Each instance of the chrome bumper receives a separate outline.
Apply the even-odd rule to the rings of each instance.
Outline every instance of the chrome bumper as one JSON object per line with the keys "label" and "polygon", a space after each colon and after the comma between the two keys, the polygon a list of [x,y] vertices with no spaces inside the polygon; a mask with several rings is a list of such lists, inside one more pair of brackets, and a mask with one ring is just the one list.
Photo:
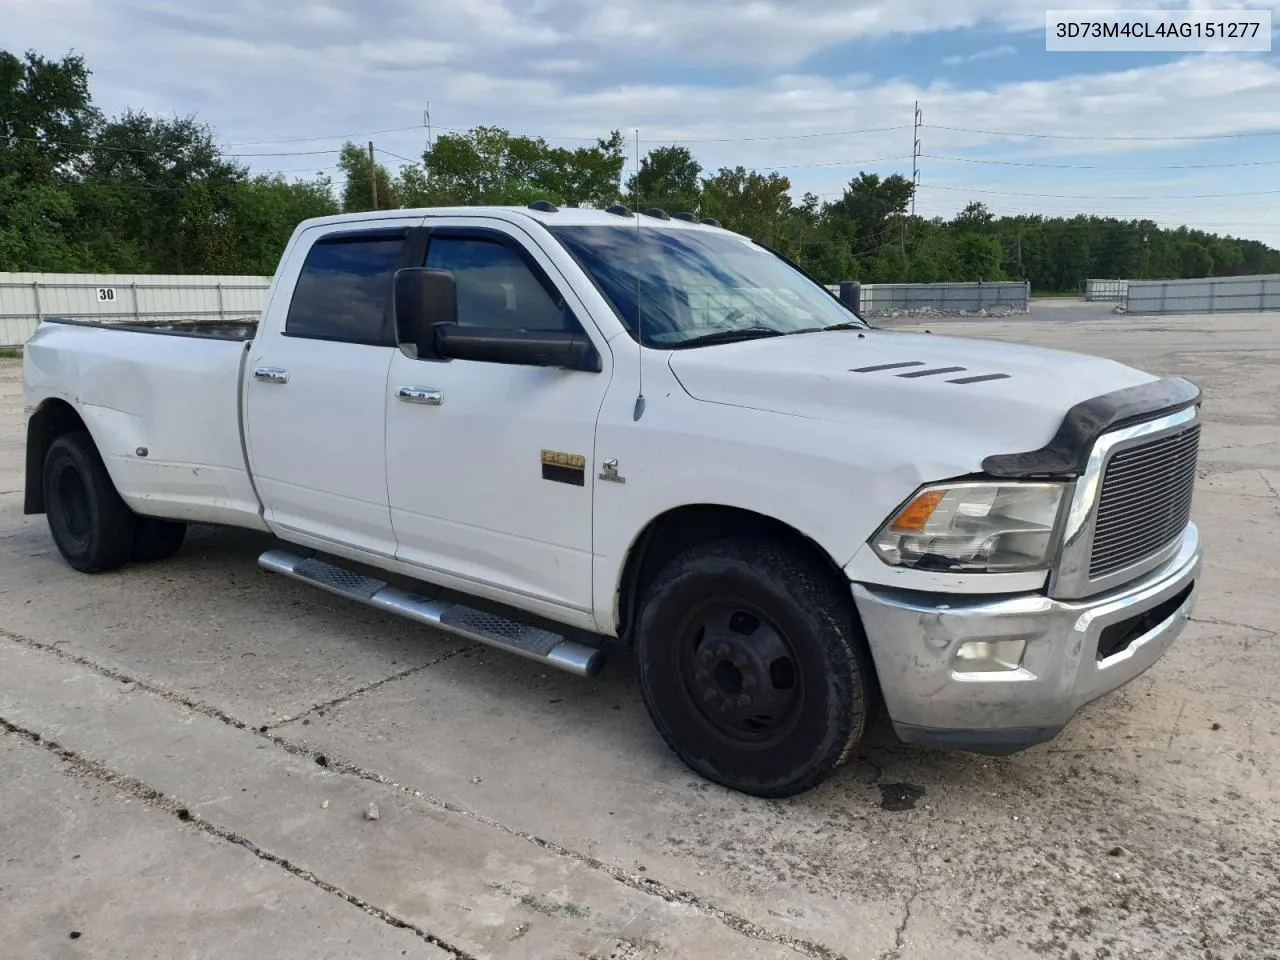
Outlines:
{"label": "chrome bumper", "polygon": [[[1053,738],[1083,705],[1127,683],[1148,669],[1180,635],[1195,603],[1202,556],[1198,531],[1193,523],[1185,531],[1178,554],[1160,568],[1116,590],[1082,601],[1060,601],[1038,594],[998,598],[916,593],[854,583],[851,588],[868,638],[888,713],[900,738],[909,742],[996,753],[1013,752]],[[972,641],[1025,641],[1021,662],[996,672],[968,672],[956,653]],[[1099,659],[1099,642],[1129,641],[1118,651]]]}

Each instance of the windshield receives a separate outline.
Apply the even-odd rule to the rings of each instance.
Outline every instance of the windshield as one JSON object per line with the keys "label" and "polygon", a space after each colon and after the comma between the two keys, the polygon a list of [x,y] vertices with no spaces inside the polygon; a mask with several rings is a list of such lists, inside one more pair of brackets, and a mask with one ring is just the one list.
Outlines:
{"label": "windshield", "polygon": [[552,226],[551,231],[592,278],[633,338],[637,337],[637,315],[642,317],[644,344],[672,348],[764,336],[813,331],[841,324],[862,324],[855,315],[829,293],[779,257],[740,237],[692,230],[613,225],[607,226]]}

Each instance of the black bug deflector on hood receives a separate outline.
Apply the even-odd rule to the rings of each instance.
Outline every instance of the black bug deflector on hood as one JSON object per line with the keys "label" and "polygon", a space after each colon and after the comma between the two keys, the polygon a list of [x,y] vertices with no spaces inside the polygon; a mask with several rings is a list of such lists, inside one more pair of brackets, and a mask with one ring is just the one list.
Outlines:
{"label": "black bug deflector on hood", "polygon": [[1034,451],[989,456],[983,460],[983,470],[993,478],[1072,477],[1081,475],[1087,466],[1092,447],[1101,434],[1137,422],[1171,414],[1201,403],[1201,389],[1186,379],[1174,377],[1128,387],[1089,399],[1075,405],[1068,410],[1055,436],[1043,447]]}

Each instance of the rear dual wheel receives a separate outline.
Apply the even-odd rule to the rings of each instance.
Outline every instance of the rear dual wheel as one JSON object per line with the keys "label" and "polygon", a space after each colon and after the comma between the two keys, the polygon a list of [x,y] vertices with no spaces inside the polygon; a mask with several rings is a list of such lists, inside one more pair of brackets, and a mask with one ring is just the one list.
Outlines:
{"label": "rear dual wheel", "polygon": [[44,496],[48,524],[56,546],[69,565],[82,572],[95,573],[115,569],[129,561],[146,562],[170,557],[181,547],[185,534],[186,524],[136,515],[119,496],[88,431],[76,431],[61,435],[53,441],[45,459]]}
{"label": "rear dual wheel", "polygon": [[661,736],[685,763],[703,777],[736,790],[764,797],[791,796],[817,785],[850,758],[866,733],[872,698],[872,666],[850,597],[835,577],[804,552],[787,544],[737,539],[698,547],[674,559],[655,577],[647,590],[637,631],[637,650],[645,703]]}

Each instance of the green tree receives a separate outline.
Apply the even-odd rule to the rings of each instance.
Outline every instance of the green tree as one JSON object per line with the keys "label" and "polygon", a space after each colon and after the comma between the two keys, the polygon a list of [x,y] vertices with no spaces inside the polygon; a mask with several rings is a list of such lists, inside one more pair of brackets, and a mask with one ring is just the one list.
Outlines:
{"label": "green tree", "polygon": [[230,243],[228,224],[235,188],[246,176],[245,168],[222,157],[211,129],[191,118],[159,119],[139,111],[126,111],[121,117],[103,124],[89,152],[88,162],[77,188],[78,213],[72,236],[98,256],[107,254],[135,269],[145,268],[164,274],[208,271],[210,256]]}
{"label": "green tree", "polygon": [[580,206],[606,206],[619,198],[621,173],[624,163],[622,135],[617,131],[594,146],[569,149],[552,147],[542,139],[514,135],[497,127],[478,127],[464,134],[444,134],[424,154],[425,176],[414,185],[423,187],[422,199],[433,204],[524,204],[544,198],[558,204]]}
{"label": "green tree", "polygon": [[0,177],[16,176],[22,185],[54,183],[79,167],[102,119],[98,110],[92,106],[89,88],[89,73],[82,57],[69,55],[58,61],[51,61],[30,50],[21,58],[0,49]]}
{"label": "green tree", "polygon": [[334,198],[330,181],[326,177],[288,182],[281,174],[258,176],[239,184],[233,195],[234,246],[237,256],[232,272],[253,275],[269,275],[275,272],[279,257],[294,230],[301,221],[315,217],[334,215],[341,211]]}
{"label": "green tree", "polygon": [[891,229],[900,229],[900,221],[905,216],[914,192],[914,184],[902,175],[894,174],[882,179],[878,175],[862,172],[846,186],[842,197],[828,206],[826,215],[856,223],[863,252],[860,258],[867,262],[884,247]]}
{"label": "green tree", "polygon": [[376,181],[377,189],[377,209],[383,210],[401,207],[392,177],[384,166],[372,159],[367,150],[347,141],[341,150],[338,165],[346,177],[342,198],[342,211],[347,212],[360,212],[374,209],[372,185]]}
{"label": "green tree", "polygon": [[911,265],[905,252],[896,244],[890,244],[879,252],[874,261],[872,276],[872,283],[900,283],[909,281]]}
{"label": "green tree", "polygon": [[619,198],[619,186],[625,161],[623,139],[620,132],[614,131],[609,138],[599,139],[594,147],[581,147],[570,150],[563,148],[547,148],[542,166],[532,182],[556,203],[569,206],[603,208],[617,202]]}
{"label": "green tree", "polygon": [[1212,276],[1214,265],[1213,256],[1205,246],[1198,242],[1190,241],[1183,244],[1180,251],[1181,275],[1185,278],[1194,278]]}
{"label": "green tree", "polygon": [[0,270],[78,270],[89,263],[68,233],[77,217],[73,180],[84,162],[86,146],[91,142],[102,119],[89,98],[89,73],[82,58],[70,55],[56,62],[29,51],[22,58],[0,50]]}
{"label": "green tree", "polygon": [[[450,204],[523,204],[542,197],[562,205],[605,206],[621,198],[624,143],[619,132],[572,150],[489,126],[442,136],[425,151],[423,165],[411,164],[393,174],[352,143],[341,152],[346,180],[338,203],[328,178],[288,181],[278,175],[254,176],[219,149],[212,131],[192,118],[160,119],[132,110],[107,120],[92,103],[89,71],[81,57],[48,58],[0,51],[0,269],[124,272],[269,272],[298,222],[310,217],[371,207],[370,184],[377,182],[380,207]],[[904,176],[859,173],[832,204],[808,193],[796,204],[786,177],[733,165],[706,176],[689,148],[668,145],[651,151],[627,186],[639,190],[644,205],[711,216],[793,258],[825,283],[857,278],[932,281],[1027,278],[1038,291],[1080,290],[1087,277],[1175,277],[1280,273],[1280,251],[1255,241],[1184,228],[1161,229],[1149,218],[994,216],[982,202],[969,202],[950,219],[907,216],[914,185]]]}
{"label": "green tree", "polygon": [[955,239],[955,253],[960,281],[996,281],[1004,279],[1002,264],[1004,257],[1003,247],[995,237],[976,233],[961,233]]}
{"label": "green tree", "polygon": [[984,203],[977,201],[971,201],[961,210],[951,222],[951,226],[958,230],[962,230],[980,232],[989,229],[995,219]]}
{"label": "green tree", "polygon": [[714,175],[703,180],[701,214],[720,221],[728,228],[745,234],[761,242],[790,254],[790,249],[803,235],[801,220],[793,215],[789,178],[774,172],[765,174],[739,166],[734,168],[722,168]]}
{"label": "green tree", "polygon": [[15,175],[0,178],[0,271],[78,272],[93,267],[66,239],[66,229],[76,216],[75,204],[68,191],[55,186],[39,185],[22,186]]}
{"label": "green tree", "polygon": [[652,150],[641,160],[639,172],[628,179],[625,195],[640,209],[659,207],[672,214],[682,212],[698,212],[701,199],[702,185],[699,179],[703,169],[687,148],[682,146],[662,146]]}

